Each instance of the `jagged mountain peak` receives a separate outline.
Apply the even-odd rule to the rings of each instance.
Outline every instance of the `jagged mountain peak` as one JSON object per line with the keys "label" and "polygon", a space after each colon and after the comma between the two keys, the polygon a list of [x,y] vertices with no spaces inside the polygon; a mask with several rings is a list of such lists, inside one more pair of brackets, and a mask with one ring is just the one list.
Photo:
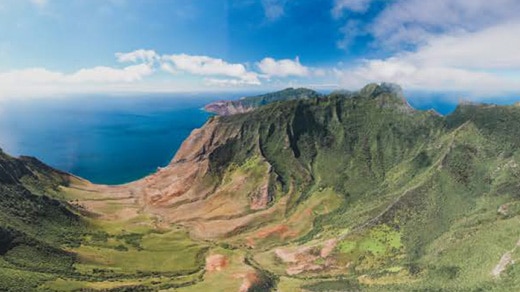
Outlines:
{"label": "jagged mountain peak", "polygon": [[360,95],[368,97],[375,97],[385,93],[394,95],[401,98],[405,98],[404,97],[403,91],[400,85],[393,83],[388,83],[384,82],[382,83],[372,83],[368,84],[365,86],[359,91]]}

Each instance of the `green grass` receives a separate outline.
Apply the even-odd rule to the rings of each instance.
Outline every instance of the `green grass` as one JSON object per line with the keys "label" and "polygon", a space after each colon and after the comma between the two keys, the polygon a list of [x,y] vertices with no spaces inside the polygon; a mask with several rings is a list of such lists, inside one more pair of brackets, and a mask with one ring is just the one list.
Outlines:
{"label": "green grass", "polygon": [[[146,234],[132,235],[133,239],[129,245],[127,241],[128,236],[117,235],[109,239],[104,246],[95,241],[93,245],[86,241],[81,247],[74,249],[74,252],[78,254],[79,262],[75,267],[84,273],[93,271],[94,269],[99,270],[107,269],[119,273],[134,274],[138,272],[147,273],[162,273],[181,274],[188,273],[199,270],[202,265],[200,255],[204,252],[205,247],[192,241],[185,232],[173,231],[165,233],[159,233],[151,232]],[[123,245],[126,248],[116,248]]]}

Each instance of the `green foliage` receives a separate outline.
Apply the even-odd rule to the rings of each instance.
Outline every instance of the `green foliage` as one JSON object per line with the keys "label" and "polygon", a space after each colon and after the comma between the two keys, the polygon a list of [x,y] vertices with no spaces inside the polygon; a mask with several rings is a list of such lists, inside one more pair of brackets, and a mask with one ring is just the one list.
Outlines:
{"label": "green foliage", "polygon": [[303,288],[310,291],[320,292],[331,291],[362,291],[359,283],[355,280],[335,280],[333,281],[328,281],[320,282],[302,287]]}
{"label": "green foliage", "polygon": [[[269,191],[276,201],[286,196],[285,218],[303,212],[303,206],[330,193],[336,196],[333,207],[324,203],[312,210],[312,229],[290,244],[319,244],[323,239],[337,238],[338,242],[333,253],[335,267],[345,267],[342,275],[329,276],[327,268],[316,273],[317,279],[297,279],[306,283],[302,288],[312,291],[516,291],[520,286],[518,264],[509,265],[496,280],[490,273],[507,251],[515,262],[520,261],[520,253],[517,248],[520,207],[520,107],[466,104],[460,105],[453,114],[446,117],[411,109],[395,86],[370,84],[359,92],[335,92],[324,97],[307,90],[290,90],[238,101],[242,106],[258,108],[250,113],[214,118],[220,134],[234,133],[233,138],[225,139],[209,156],[210,178],[222,184],[230,183],[234,176],[247,176],[250,189],[269,179]],[[28,278],[20,287],[29,292],[42,283],[63,277],[83,284],[118,279],[130,290],[191,285],[200,279],[194,276],[187,281],[138,284],[129,280],[156,277],[190,277],[202,269],[208,243],[195,243],[183,232],[162,233],[142,232],[115,234],[97,230],[85,224],[75,210],[60,200],[59,186],[68,184],[67,177],[30,158],[15,159],[0,152],[0,291],[22,277]],[[281,272],[268,271],[253,262],[245,262],[260,272],[261,281],[251,290],[263,291],[275,289]],[[232,253],[241,247],[215,242]],[[327,266],[329,260],[320,257],[313,260],[316,265]],[[357,281],[361,278],[375,284],[363,285]]]}
{"label": "green foliage", "polygon": [[317,98],[321,95],[314,91],[304,88],[298,88],[296,89],[292,88],[288,88],[283,90],[271,93],[264,94],[259,96],[247,97],[234,102],[245,107],[258,107],[272,103],[297,99],[302,99]]}

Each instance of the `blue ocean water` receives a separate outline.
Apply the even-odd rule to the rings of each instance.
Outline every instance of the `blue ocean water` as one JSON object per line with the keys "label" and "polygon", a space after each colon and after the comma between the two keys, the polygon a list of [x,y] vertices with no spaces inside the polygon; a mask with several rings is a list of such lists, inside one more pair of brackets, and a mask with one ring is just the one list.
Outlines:
{"label": "blue ocean water", "polygon": [[4,102],[0,103],[0,146],[11,155],[27,155],[34,156],[55,168],[75,174],[96,183],[111,184],[119,184],[135,180],[155,171],[157,167],[167,165],[183,141],[193,129],[201,127],[210,115],[200,108],[209,102],[223,97],[214,95],[172,96],[155,96],[115,97],[99,96]]}

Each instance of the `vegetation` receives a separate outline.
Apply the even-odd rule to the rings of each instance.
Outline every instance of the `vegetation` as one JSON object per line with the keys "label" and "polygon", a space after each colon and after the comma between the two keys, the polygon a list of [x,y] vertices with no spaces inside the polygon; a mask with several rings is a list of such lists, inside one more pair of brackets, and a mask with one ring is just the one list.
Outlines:
{"label": "vegetation", "polygon": [[[269,202],[264,208],[278,211],[235,231],[226,238],[204,241],[193,240],[183,228],[124,223],[87,217],[63,198],[81,198],[79,193],[71,193],[60,187],[70,184],[69,177],[28,158],[14,159],[0,152],[0,289],[13,291],[102,289],[208,291],[235,291],[247,283],[252,291],[296,291],[301,288],[310,291],[515,291],[520,289],[519,247],[520,203],[520,107],[462,104],[451,115],[443,117],[429,111],[418,111],[409,107],[398,88],[387,84],[372,84],[357,92],[338,92],[314,98],[289,98],[277,103],[278,95],[252,98],[255,111],[213,118],[223,132],[239,133],[236,138],[225,139],[208,157],[209,177],[218,183],[226,202],[247,202],[259,195],[258,188],[267,184]],[[205,256],[222,255],[222,270],[209,272],[204,270]],[[254,215],[261,211],[252,208],[240,210],[240,214]]]}
{"label": "vegetation", "polygon": [[320,94],[312,90],[304,88],[288,88],[283,90],[256,96],[249,97],[245,97],[241,99],[232,101],[221,101],[209,104],[204,108],[208,111],[221,115],[226,115],[243,112],[247,112],[257,108],[271,103],[280,102],[298,99],[314,99],[320,97]]}

